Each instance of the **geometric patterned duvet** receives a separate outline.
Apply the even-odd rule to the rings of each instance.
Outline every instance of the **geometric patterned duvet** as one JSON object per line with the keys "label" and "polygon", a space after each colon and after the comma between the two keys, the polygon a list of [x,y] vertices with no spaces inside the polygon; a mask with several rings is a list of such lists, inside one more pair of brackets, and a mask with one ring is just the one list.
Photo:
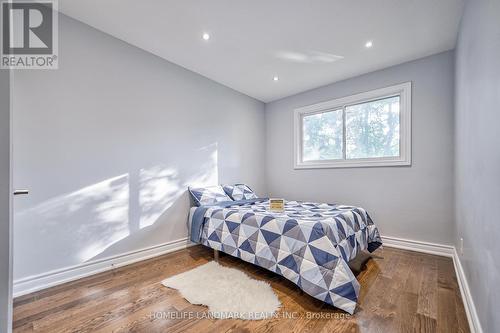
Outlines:
{"label": "geometric patterned duvet", "polygon": [[269,212],[269,200],[258,202],[235,202],[229,206],[212,206],[205,209],[201,235],[201,244],[226,253],[279,274],[296,284],[307,294],[352,314],[355,310],[359,292],[359,284],[348,266],[347,262],[356,257],[357,253],[362,250],[373,251],[382,244],[379,233],[366,211],[362,208],[350,206],[291,201],[286,202],[284,212]]}

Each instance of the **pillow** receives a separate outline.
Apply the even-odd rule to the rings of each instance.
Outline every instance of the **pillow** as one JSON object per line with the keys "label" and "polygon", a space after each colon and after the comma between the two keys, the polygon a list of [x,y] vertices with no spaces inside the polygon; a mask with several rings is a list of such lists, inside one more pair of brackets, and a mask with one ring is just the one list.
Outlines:
{"label": "pillow", "polygon": [[236,184],[234,185],[225,185],[223,188],[226,194],[232,198],[234,200],[240,200],[255,199],[259,197],[245,184]]}
{"label": "pillow", "polygon": [[211,204],[219,202],[228,201],[232,201],[232,199],[226,194],[221,186],[210,186],[212,187],[196,188],[189,187],[189,190],[193,198],[198,206],[203,205]]}

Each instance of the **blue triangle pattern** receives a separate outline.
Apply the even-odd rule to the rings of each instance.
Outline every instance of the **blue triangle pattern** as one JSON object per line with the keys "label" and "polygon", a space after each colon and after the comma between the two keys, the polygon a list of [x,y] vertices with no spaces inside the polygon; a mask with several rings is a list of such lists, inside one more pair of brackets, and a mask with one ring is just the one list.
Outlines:
{"label": "blue triangle pattern", "polygon": [[260,230],[266,241],[268,245],[272,243],[273,241],[281,236],[282,235],[278,234],[265,230],[262,229]]}
{"label": "blue triangle pattern", "polygon": [[328,263],[332,261],[337,261],[338,257],[330,253],[324,251],[313,246],[309,245],[309,248],[317,264],[321,266],[325,266]]}
{"label": "blue triangle pattern", "polygon": [[274,217],[270,216],[266,216],[262,219],[261,224],[261,226],[263,226],[269,222],[269,221],[274,220]]}
{"label": "blue triangle pattern", "polygon": [[225,221],[225,223],[229,231],[229,232],[233,232],[240,224],[235,222],[229,221]]}
{"label": "blue triangle pattern", "polygon": [[208,239],[212,241],[219,242],[221,242],[219,237],[216,232],[215,230],[209,237]]}
{"label": "blue triangle pattern", "polygon": [[297,221],[293,219],[290,219],[286,221],[283,229],[283,234],[285,234],[290,230],[296,226],[298,225]]}
{"label": "blue triangle pattern", "polygon": [[249,240],[246,240],[238,247],[242,250],[246,251],[250,253],[254,253],[254,249],[251,246]]}
{"label": "blue triangle pattern", "polygon": [[333,300],[331,298],[330,294],[328,293],[327,292],[324,300],[325,303],[333,305]]}
{"label": "blue triangle pattern", "polygon": [[324,236],[325,234],[323,230],[321,223],[315,223],[313,227],[309,238],[309,242],[313,242],[315,240],[320,238]]}
{"label": "blue triangle pattern", "polygon": [[250,217],[254,216],[256,214],[249,212],[247,213],[245,213],[242,218],[242,222],[249,218]]}
{"label": "blue triangle pattern", "polygon": [[299,272],[299,269],[297,264],[293,256],[294,255],[289,255],[279,262],[279,264],[288,268],[297,273]]}
{"label": "blue triangle pattern", "polygon": [[342,224],[337,218],[335,218],[336,224],[338,231],[339,236],[342,240],[343,239],[346,237],[346,233]]}
{"label": "blue triangle pattern", "polygon": [[351,283],[346,283],[331,290],[329,291],[335,294],[343,297],[352,301],[356,301],[357,299],[356,291]]}

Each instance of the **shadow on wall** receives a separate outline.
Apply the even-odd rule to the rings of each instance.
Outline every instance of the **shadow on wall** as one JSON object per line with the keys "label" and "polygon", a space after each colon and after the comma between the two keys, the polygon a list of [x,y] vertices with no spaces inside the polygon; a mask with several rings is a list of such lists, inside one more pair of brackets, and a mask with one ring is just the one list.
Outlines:
{"label": "shadow on wall", "polygon": [[38,233],[36,244],[15,244],[25,251],[30,251],[33,259],[45,260],[46,256],[60,256],[59,267],[64,260],[64,267],[78,264],[170,241],[175,233],[187,236],[186,221],[189,213],[190,199],[187,190],[187,186],[204,186],[218,184],[218,148],[216,142],[192,152],[198,161],[190,170],[181,170],[161,164],[135,170],[105,180],[70,193],[58,196],[15,214],[17,232]]}

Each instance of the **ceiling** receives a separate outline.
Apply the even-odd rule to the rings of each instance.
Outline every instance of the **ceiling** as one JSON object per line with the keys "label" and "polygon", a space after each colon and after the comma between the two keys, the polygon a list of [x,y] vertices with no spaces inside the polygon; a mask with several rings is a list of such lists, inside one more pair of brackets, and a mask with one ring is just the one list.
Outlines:
{"label": "ceiling", "polygon": [[[59,0],[59,11],[131,44],[250,96],[265,102],[271,101],[340,80],[454,48],[463,5],[463,0],[224,0],[104,0]],[[203,33],[211,34],[208,42],[202,38]],[[371,48],[365,48],[366,41],[374,41]],[[278,75],[278,82],[272,79]]]}

